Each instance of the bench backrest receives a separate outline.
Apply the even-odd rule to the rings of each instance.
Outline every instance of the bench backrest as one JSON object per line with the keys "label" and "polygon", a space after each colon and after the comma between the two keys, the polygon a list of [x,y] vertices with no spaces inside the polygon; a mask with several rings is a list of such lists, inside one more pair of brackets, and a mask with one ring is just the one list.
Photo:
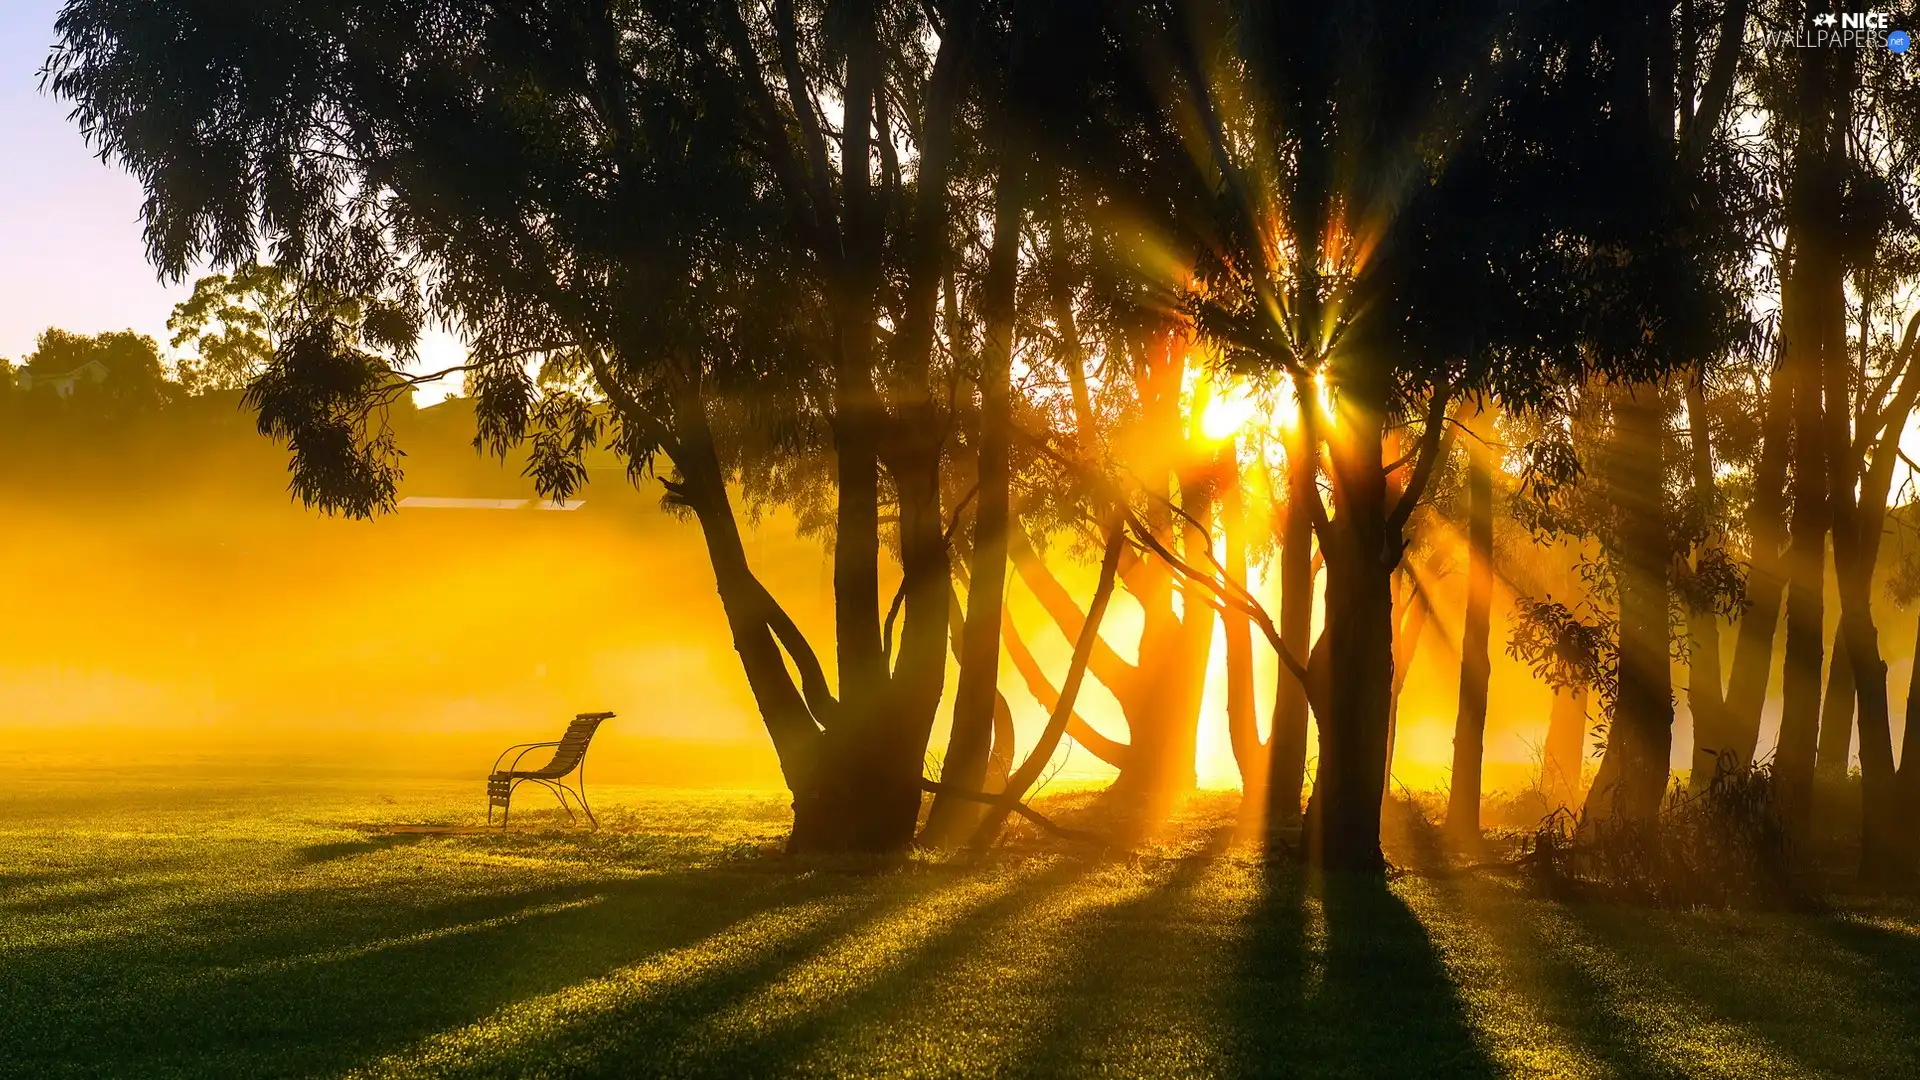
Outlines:
{"label": "bench backrest", "polygon": [[579,766],[599,725],[613,714],[582,714],[573,720],[557,746],[552,760],[537,772],[540,777],[552,779],[565,776]]}

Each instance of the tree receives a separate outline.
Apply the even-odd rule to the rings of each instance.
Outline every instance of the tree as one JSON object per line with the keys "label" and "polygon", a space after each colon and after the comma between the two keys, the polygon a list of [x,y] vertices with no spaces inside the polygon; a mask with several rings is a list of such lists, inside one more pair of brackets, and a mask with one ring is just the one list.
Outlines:
{"label": "tree", "polygon": [[1474,437],[1468,448],[1467,504],[1468,520],[1468,593],[1461,652],[1461,671],[1447,827],[1457,838],[1478,841],[1482,767],[1491,669],[1489,649],[1491,604],[1494,579],[1493,557],[1493,464],[1487,437],[1490,431],[1485,409],[1476,410]]}
{"label": "tree", "polygon": [[74,383],[73,393],[84,399],[97,398],[120,406],[153,407],[163,403],[170,394],[157,345],[151,337],[130,330],[84,335],[49,327],[36,338],[36,348],[24,358],[24,374],[41,380],[74,374],[90,364],[98,363],[104,373],[97,382],[84,376]]}
{"label": "tree", "polygon": [[197,279],[191,297],[177,305],[167,321],[174,350],[192,349],[176,365],[176,376],[186,394],[195,396],[212,392],[241,390],[269,366],[275,354],[275,336],[293,315],[295,298],[285,275],[271,266],[248,264],[237,268],[232,274],[214,274]]}

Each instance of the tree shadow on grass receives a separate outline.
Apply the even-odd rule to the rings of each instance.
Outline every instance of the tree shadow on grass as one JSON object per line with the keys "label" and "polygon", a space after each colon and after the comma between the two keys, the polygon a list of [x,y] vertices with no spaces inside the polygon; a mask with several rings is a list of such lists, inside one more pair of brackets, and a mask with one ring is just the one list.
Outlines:
{"label": "tree shadow on grass", "polygon": [[1458,991],[1425,927],[1383,878],[1372,876],[1326,875],[1316,881],[1291,863],[1268,863],[1249,920],[1242,964],[1224,1000],[1234,1074],[1246,1076],[1376,1077],[1494,1077],[1503,1073],[1477,1040]]}
{"label": "tree shadow on grass", "polygon": [[[790,952],[782,965],[763,965],[694,1002],[672,1002],[673,1012],[689,1022],[662,1024],[659,1007],[628,1028],[631,1036],[574,1073],[581,1076],[739,1077],[943,1072],[966,1059],[969,1035],[948,996],[952,974],[1020,924],[1033,910],[1072,886],[1089,870],[1086,863],[1064,861],[1035,872],[1014,872],[1011,879],[965,869],[944,873],[935,888],[918,888],[828,938],[813,938],[807,950]],[[901,1013],[908,1005],[942,1002],[940,1029],[924,1042],[907,1036]],[[962,995],[983,1000],[996,994],[993,983],[975,981],[962,988]],[[974,1033],[991,1037],[1016,1019],[1001,1013]],[[1017,979],[1026,973],[1003,972],[1003,977]]]}
{"label": "tree shadow on grass", "polygon": [[1684,999],[1687,1008],[1714,1021],[1735,1026],[1756,1052],[1791,1061],[1802,1069],[1838,1075],[1899,1075],[1920,1056],[1920,935],[1832,914],[1650,912],[1606,904],[1573,904],[1565,911],[1623,966],[1646,972],[1646,981]]}
{"label": "tree shadow on grass", "polygon": [[311,865],[414,844],[430,838],[434,834],[421,832],[390,832],[370,834],[353,840],[306,845],[293,850],[293,858],[299,863]]}
{"label": "tree shadow on grass", "polygon": [[[429,903],[403,886],[226,895],[195,905],[172,920],[79,942],[45,944],[10,950],[0,990],[0,1047],[8,1047],[6,1067],[33,1076],[303,1076],[335,1074],[487,1017],[518,1002],[554,993],[650,957],[691,948],[757,916],[825,901],[822,918],[794,923],[795,932],[768,955],[771,966],[791,960],[791,952],[868,916],[891,897],[846,874],[781,874],[723,869],[658,874],[537,889],[515,888]],[[689,982],[768,977],[768,971],[734,973],[719,964],[689,971]],[[679,993],[696,1015],[705,996],[685,987]]]}

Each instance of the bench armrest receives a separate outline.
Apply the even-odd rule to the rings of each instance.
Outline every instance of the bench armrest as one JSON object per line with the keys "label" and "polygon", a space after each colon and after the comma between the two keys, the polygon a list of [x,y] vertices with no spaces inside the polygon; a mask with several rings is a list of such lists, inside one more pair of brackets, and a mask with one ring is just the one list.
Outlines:
{"label": "bench armrest", "polygon": [[516,750],[520,753],[514,757],[513,764],[508,771],[516,770],[520,760],[528,750],[544,747],[556,747],[560,744],[556,741],[518,744],[509,747],[501,753],[495,762],[491,771],[495,773],[501,772],[500,763]]}

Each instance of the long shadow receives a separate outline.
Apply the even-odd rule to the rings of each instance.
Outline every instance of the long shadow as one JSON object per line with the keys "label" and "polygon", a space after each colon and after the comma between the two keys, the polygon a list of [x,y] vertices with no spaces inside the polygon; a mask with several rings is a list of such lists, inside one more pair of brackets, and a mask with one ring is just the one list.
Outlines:
{"label": "long shadow", "polygon": [[1187,854],[1146,869],[1145,880],[1122,900],[1091,906],[1067,924],[1059,968],[1046,989],[1046,1012],[1034,1020],[1020,1072],[1044,1075],[1229,1075],[1216,1010],[1208,1006],[1226,990],[1239,940],[1229,896],[1197,891],[1228,850],[1236,826],[1227,824],[1208,831],[1205,842]]}
{"label": "long shadow", "polygon": [[307,845],[294,850],[293,857],[299,863],[311,865],[414,844],[431,838],[431,833],[395,832],[368,835],[354,840]]}
{"label": "long shadow", "polygon": [[761,873],[716,869],[496,892],[428,905],[404,888],[344,888],[221,897],[152,932],[131,931],[97,940],[9,949],[5,978],[0,978],[0,1047],[7,1048],[4,1069],[35,1076],[306,1076],[336,1073],[410,1046],[436,1033],[480,1021],[505,1006],[574,985],[658,953],[694,945],[754,915],[823,898],[850,897],[844,914],[855,919],[866,904],[860,883],[843,875]]}
{"label": "long shadow", "polygon": [[[1812,929],[1829,944],[1852,954],[1869,970],[1876,985],[1870,989],[1891,1002],[1920,1003],[1920,921],[1910,930],[1901,932],[1852,918],[1820,918],[1812,922]],[[1903,1010],[1901,1014],[1908,1038],[1920,1043],[1920,1006]]]}
{"label": "long shadow", "polygon": [[[827,1051],[851,1057],[878,1050],[889,1056],[924,1056],[923,1066],[937,1072],[940,1060],[950,1064],[963,1051],[953,1046],[904,1046],[895,1025],[882,1019],[907,1001],[943,997],[937,989],[953,970],[1032,909],[1071,886],[1089,870],[1085,863],[1066,862],[1029,876],[977,906],[967,908],[857,985],[842,989],[830,985],[818,991],[819,1003],[788,1015],[748,1021],[747,1030],[716,1038],[700,1029],[679,1032],[666,1044],[651,1038],[630,1042],[580,1075],[614,1077],[640,1076],[717,1077],[793,1076],[806,1071],[837,1073],[842,1069],[819,1064]],[[735,1015],[784,971],[774,971],[756,985],[737,985],[737,993],[707,1014],[731,1009]],[[851,944],[845,937],[824,943],[809,959],[816,962]],[[940,1034],[943,1041],[965,1038],[948,1023]],[[993,992],[990,986],[976,985],[972,993],[982,997]],[[878,923],[883,915],[877,912],[864,922]],[[888,908],[905,907],[904,900]]]}
{"label": "long shadow", "polygon": [[[1606,948],[1647,968],[1701,1012],[1740,1026],[1772,1054],[1792,1059],[1803,1067],[1847,1075],[1885,1075],[1920,1058],[1920,936],[1891,930],[1865,922],[1828,915],[1774,914],[1718,917],[1646,912],[1603,905],[1568,905],[1568,914]],[[1822,1003],[1816,1012],[1807,1008],[1810,997]]]}
{"label": "long shadow", "polygon": [[1553,925],[1554,917],[1572,917],[1564,903],[1520,896],[1503,897],[1474,892],[1474,903],[1467,896],[1479,883],[1466,876],[1441,879],[1441,892],[1481,931],[1489,955],[1480,958],[1491,971],[1482,977],[1520,988],[1537,1014],[1537,1022],[1551,1029],[1564,1043],[1611,1074],[1623,1077],[1670,1077],[1676,1073],[1659,1063],[1656,1051],[1638,1018],[1628,1014],[1634,1003],[1623,999],[1619,965],[1606,966],[1604,949],[1577,948],[1564,928]]}
{"label": "long shadow", "polygon": [[1302,870],[1290,864],[1268,863],[1249,923],[1243,963],[1225,1000],[1234,1074],[1248,1076],[1377,1077],[1495,1077],[1502,1072],[1476,1039],[1460,995],[1424,925],[1381,877],[1328,875],[1318,882],[1321,942],[1314,941],[1312,884]]}

